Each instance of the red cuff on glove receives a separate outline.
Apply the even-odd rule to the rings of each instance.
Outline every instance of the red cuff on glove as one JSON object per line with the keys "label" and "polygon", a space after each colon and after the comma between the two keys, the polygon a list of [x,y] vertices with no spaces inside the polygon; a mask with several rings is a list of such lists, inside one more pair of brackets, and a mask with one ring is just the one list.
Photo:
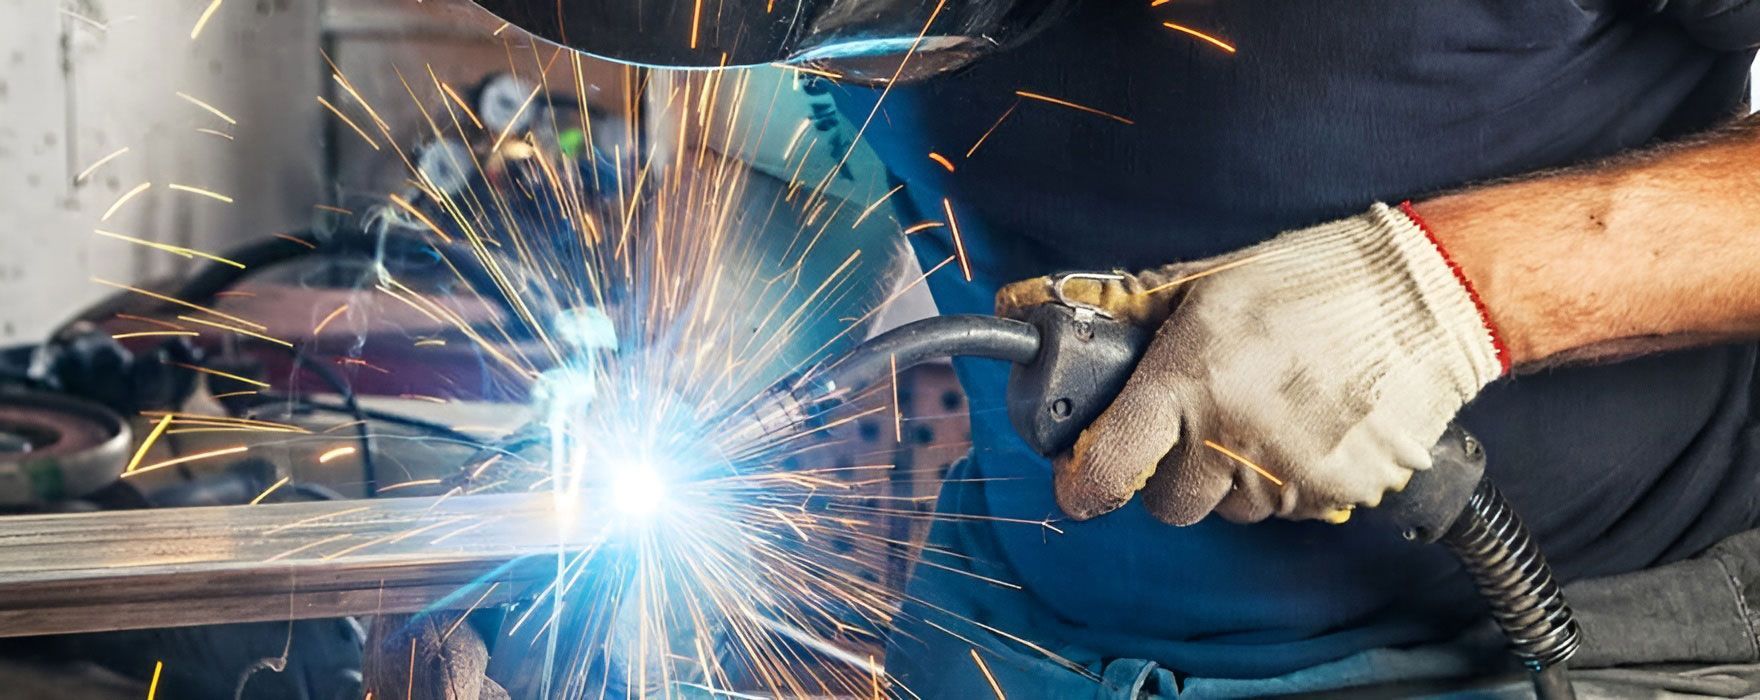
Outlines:
{"label": "red cuff on glove", "polygon": [[1503,374],[1508,374],[1512,367],[1510,353],[1483,300],[1471,281],[1460,266],[1455,262],[1428,224],[1415,210],[1408,199],[1399,205],[1399,210],[1414,222],[1436,249],[1462,286],[1467,292],[1478,311],[1483,324],[1489,333]]}

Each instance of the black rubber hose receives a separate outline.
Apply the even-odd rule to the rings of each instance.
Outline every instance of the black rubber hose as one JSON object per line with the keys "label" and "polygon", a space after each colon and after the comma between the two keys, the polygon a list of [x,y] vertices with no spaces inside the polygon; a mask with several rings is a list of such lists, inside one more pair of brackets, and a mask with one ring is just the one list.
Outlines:
{"label": "black rubber hose", "polygon": [[1512,652],[1534,673],[1535,692],[1541,700],[1567,700],[1574,697],[1565,668],[1566,662],[1581,644],[1580,629],[1547,562],[1522,521],[1489,479],[1481,481],[1458,520],[1439,541],[1458,557],[1490,608],[1495,621],[1509,639]]}
{"label": "black rubber hose", "polygon": [[895,368],[901,370],[931,359],[954,357],[981,357],[1025,364],[1032,362],[1038,352],[1040,339],[1038,330],[1028,323],[986,315],[954,315],[936,317],[907,324],[874,337],[820,372],[808,374],[802,384],[819,395],[827,395],[843,389],[860,389],[890,375]]}

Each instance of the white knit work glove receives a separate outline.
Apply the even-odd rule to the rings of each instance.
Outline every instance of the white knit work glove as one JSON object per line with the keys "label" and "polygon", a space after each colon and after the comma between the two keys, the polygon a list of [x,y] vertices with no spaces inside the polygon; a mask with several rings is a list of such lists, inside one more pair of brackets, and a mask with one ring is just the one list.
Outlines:
{"label": "white knit work glove", "polygon": [[[1372,507],[1430,465],[1429,450],[1461,407],[1507,369],[1506,355],[1470,286],[1409,210],[1378,204],[1363,215],[1289,233],[1230,255],[1150,270],[1115,281],[1068,280],[1064,295],[1132,323],[1159,326],[1157,335],[1119,396],[1081,435],[1071,453],[1054,459],[1057,502],[1069,516],[1084,520],[1121,507],[1139,490],[1153,515],[1172,524],[1193,524],[1213,510],[1233,522],[1255,522],[1271,516],[1343,522],[1355,506]],[[1051,300],[1050,277],[1008,284],[998,294],[998,310],[1005,315]]]}

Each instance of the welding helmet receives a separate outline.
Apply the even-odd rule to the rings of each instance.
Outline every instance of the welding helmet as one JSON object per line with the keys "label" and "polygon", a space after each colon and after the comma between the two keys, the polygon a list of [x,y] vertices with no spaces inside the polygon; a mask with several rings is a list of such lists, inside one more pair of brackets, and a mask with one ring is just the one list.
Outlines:
{"label": "welding helmet", "polygon": [[677,68],[716,68],[781,63],[825,71],[847,80],[870,84],[932,76],[960,68],[986,54],[1021,43],[1067,12],[1077,0],[474,0],[500,18],[535,35],[592,55],[626,63]]}

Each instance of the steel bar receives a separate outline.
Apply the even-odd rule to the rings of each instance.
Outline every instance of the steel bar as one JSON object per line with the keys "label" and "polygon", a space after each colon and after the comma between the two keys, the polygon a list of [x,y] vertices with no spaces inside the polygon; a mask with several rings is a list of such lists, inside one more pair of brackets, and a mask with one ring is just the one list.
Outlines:
{"label": "steel bar", "polygon": [[0,517],[0,636],[6,637],[400,612],[497,603],[538,592],[556,574],[556,554],[591,546],[596,535],[590,528],[566,528],[550,494],[511,494],[463,497],[391,499]]}

